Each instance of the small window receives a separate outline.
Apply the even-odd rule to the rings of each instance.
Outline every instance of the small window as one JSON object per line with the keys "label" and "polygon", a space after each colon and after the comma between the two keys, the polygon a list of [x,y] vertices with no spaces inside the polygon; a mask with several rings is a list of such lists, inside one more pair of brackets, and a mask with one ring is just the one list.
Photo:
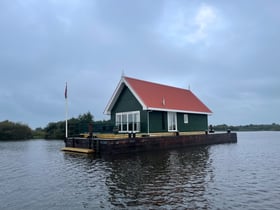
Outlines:
{"label": "small window", "polygon": [[187,124],[188,122],[188,114],[184,114],[184,123]]}

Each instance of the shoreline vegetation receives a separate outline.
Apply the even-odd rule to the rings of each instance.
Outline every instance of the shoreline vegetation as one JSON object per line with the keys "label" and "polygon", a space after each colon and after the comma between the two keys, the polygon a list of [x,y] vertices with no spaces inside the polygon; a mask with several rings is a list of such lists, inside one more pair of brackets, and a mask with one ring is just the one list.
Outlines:
{"label": "shoreline vegetation", "polygon": [[[40,139],[65,139],[65,121],[54,122],[50,122],[45,128],[37,128],[33,130],[26,124],[5,120],[5,121],[0,122],[0,141],[9,140],[17,140]],[[91,128],[93,132],[102,133],[108,133],[113,132],[114,126],[109,120],[95,121],[93,120],[93,116],[90,112],[80,115],[76,118],[72,118],[68,120],[69,131],[68,136],[77,136],[82,133],[87,133]],[[246,125],[230,126],[225,124],[215,125],[211,125],[214,131],[225,131],[229,130],[234,131],[280,131],[280,124],[273,123],[271,124],[252,124]]]}

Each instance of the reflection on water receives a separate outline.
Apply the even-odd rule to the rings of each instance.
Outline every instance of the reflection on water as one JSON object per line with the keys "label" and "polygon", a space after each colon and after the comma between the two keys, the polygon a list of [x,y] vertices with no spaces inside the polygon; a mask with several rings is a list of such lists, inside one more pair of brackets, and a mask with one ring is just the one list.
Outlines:
{"label": "reflection on water", "polygon": [[80,154],[66,153],[59,151],[63,146],[63,141],[47,141],[43,140],[10,142],[0,142],[0,209],[277,209],[280,205],[279,197],[280,193],[279,164],[280,132],[263,132],[253,133],[238,133],[238,144],[231,144],[215,145],[207,147],[199,147],[124,155],[109,157],[97,157]]}
{"label": "reflection on water", "polygon": [[198,148],[180,150],[167,151],[152,153],[138,154],[131,158],[125,157],[121,158],[117,158],[107,162],[112,170],[106,181],[110,195],[110,202],[115,206],[125,208],[134,206],[145,207],[155,207],[164,206],[165,208],[178,207],[198,207],[207,208],[207,200],[203,197],[205,189],[205,183],[211,176],[207,175],[211,172],[207,169],[208,151],[206,147]]}
{"label": "reflection on water", "polygon": [[208,148],[204,147],[198,148],[165,151],[149,153],[122,155],[98,159],[85,155],[69,153],[64,153],[64,160],[66,165],[68,165],[68,171],[72,171],[73,175],[79,174],[78,182],[74,181],[74,176],[66,186],[76,189],[76,193],[84,194],[83,206],[88,207],[125,208],[136,208],[136,209],[165,207],[163,208],[198,208],[207,208],[207,200],[204,196],[206,182],[212,178],[211,170],[208,166]]}

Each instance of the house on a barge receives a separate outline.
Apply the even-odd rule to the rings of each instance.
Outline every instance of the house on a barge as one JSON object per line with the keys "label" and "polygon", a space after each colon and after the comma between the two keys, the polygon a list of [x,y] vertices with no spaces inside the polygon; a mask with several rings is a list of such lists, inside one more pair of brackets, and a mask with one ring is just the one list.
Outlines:
{"label": "house on a barge", "polygon": [[105,109],[104,113],[110,115],[112,121],[116,126],[118,133],[147,133],[178,132],[201,131],[208,129],[208,115],[212,114],[211,110],[197,97],[189,90],[165,85],[123,76],[117,86]]}
{"label": "house on a barge", "polygon": [[[237,142],[237,134],[231,132],[208,135],[208,132],[204,132],[208,127],[208,115],[212,113],[210,109],[205,105],[189,90],[169,86],[127,77],[122,77],[105,110],[105,113],[110,114],[112,122],[116,125],[118,133],[128,133],[128,135],[116,135],[113,137],[103,136],[97,136],[93,138],[67,138],[65,141],[65,147],[63,151],[91,153],[95,152],[103,155],[110,155],[126,153],[133,153],[147,151],[176,148],[195,146]],[[203,131],[202,134],[177,135],[179,132],[188,132],[190,131]],[[173,131],[176,135],[170,135]],[[141,133],[138,137],[135,133]],[[147,134],[153,133],[153,135],[144,135]],[[132,131],[135,134],[131,135]]]}

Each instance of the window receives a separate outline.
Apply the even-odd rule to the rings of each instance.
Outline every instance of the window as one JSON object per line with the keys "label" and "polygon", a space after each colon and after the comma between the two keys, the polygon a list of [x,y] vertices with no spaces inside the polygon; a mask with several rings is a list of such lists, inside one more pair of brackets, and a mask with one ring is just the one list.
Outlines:
{"label": "window", "polygon": [[168,112],[168,131],[177,131],[177,113],[175,112]]}
{"label": "window", "polygon": [[184,114],[184,123],[187,124],[188,122],[188,114]]}
{"label": "window", "polygon": [[118,127],[118,131],[121,132],[125,133],[126,132],[140,132],[140,112],[138,111],[134,111],[132,112],[128,112],[116,113],[116,126]]}
{"label": "window", "polygon": [[121,121],[122,123],[122,116],[120,115],[116,115],[116,125],[118,129],[119,132],[122,128],[121,125],[122,125]]}

